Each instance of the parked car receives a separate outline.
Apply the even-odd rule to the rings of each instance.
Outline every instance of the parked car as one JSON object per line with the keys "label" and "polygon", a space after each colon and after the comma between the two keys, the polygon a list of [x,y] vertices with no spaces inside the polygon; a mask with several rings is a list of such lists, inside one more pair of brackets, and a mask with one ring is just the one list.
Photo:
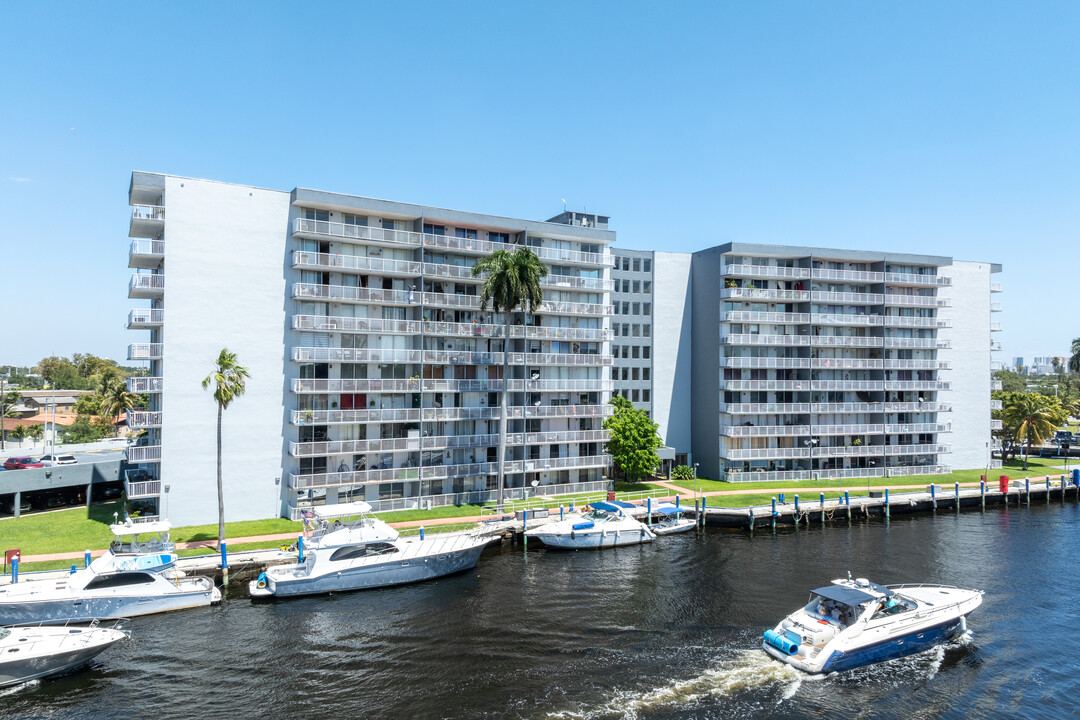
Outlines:
{"label": "parked car", "polygon": [[57,465],[68,465],[77,463],[77,459],[72,454],[66,454],[64,455],[48,455],[41,457],[39,461],[42,465],[47,467]]}
{"label": "parked car", "polygon": [[1071,443],[1075,440],[1072,431],[1066,431],[1060,430],[1055,433],[1053,440],[1055,442],[1059,441],[1064,442],[1066,441]]}
{"label": "parked car", "polygon": [[10,457],[2,464],[6,470],[13,470],[44,467],[44,464],[31,457]]}

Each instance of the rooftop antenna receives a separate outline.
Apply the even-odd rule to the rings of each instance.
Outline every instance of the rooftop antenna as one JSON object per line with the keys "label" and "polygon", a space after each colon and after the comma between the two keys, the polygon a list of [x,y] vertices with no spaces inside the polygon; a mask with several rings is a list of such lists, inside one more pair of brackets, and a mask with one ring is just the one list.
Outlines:
{"label": "rooftop antenna", "polygon": [[567,202],[565,198],[562,198],[562,200],[564,207],[564,213],[566,213],[567,209]]}

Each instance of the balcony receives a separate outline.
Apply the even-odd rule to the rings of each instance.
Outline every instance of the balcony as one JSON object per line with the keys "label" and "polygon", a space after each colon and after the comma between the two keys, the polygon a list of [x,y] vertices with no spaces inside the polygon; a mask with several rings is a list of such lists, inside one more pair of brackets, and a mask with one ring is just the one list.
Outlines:
{"label": "balcony", "polygon": [[294,315],[292,319],[292,329],[300,331],[359,333],[401,334],[415,335],[420,333],[422,324],[418,321],[395,320],[372,318],[336,316]]}
{"label": "balcony", "polygon": [[292,298],[303,300],[309,299],[362,304],[407,305],[413,304],[416,299],[416,294],[412,291],[374,289],[359,287],[305,283],[294,283],[292,287]]}
{"label": "balcony", "polygon": [[884,326],[889,327],[922,328],[932,328],[934,329],[951,327],[951,321],[934,317],[896,316],[884,316]]}
{"label": "balcony", "polygon": [[815,280],[838,281],[847,281],[852,282],[878,284],[884,282],[884,274],[880,272],[851,270],[843,270],[819,268],[812,269],[812,278]]}
{"label": "balcony", "polygon": [[128,360],[139,360],[143,361],[160,360],[163,358],[163,344],[159,343],[149,343],[131,344],[128,347]]}
{"label": "balcony", "polygon": [[134,239],[131,243],[129,250],[129,268],[138,269],[157,269],[164,260],[165,244],[162,240],[140,239]]}
{"label": "balcony", "polygon": [[727,449],[721,448],[719,452],[720,458],[732,461],[768,459],[780,459],[803,458],[809,457],[809,448],[771,448]]}
{"label": "balcony", "polygon": [[[828,446],[822,445],[814,448],[813,459],[822,459],[844,457],[873,457],[881,455],[882,446],[878,445],[860,444],[854,445],[836,446]],[[828,470],[822,470],[821,473],[828,473]]]}
{"label": "balcony", "polygon": [[330,271],[344,271],[377,274],[383,276],[414,277],[421,275],[421,262],[386,259],[376,256],[360,256],[322,253],[303,251],[293,251],[292,267],[298,269],[312,269]]}
{"label": "balcony", "polygon": [[721,299],[740,300],[756,300],[790,302],[807,301],[811,298],[808,290],[774,290],[758,288],[722,288],[720,295]]}
{"label": "balcony", "polygon": [[375,422],[420,422],[420,408],[398,408],[372,409],[342,410],[294,410],[291,414],[291,423],[295,425],[324,425],[353,424]]}
{"label": "balcony", "polygon": [[991,332],[999,332],[1003,330],[1003,326],[1002,322],[998,321],[992,321],[990,324],[990,328]]}
{"label": "balcony", "polygon": [[876,293],[862,293],[846,292],[824,291],[815,290],[813,294],[813,301],[820,302],[838,303],[856,305],[881,305],[884,301],[884,295]]}
{"label": "balcony", "polygon": [[952,404],[948,403],[927,401],[928,402],[888,402],[883,404],[883,411],[887,413],[914,412],[952,412]]}
{"label": "balcony", "polygon": [[951,278],[934,274],[910,273],[898,273],[886,272],[884,278],[885,283],[891,285],[942,287],[952,286],[952,282]]}
{"label": "balcony", "polygon": [[808,346],[810,342],[810,335],[778,335],[756,334],[730,334],[720,337],[720,344],[741,345],[774,346]]}
{"label": "balcony", "polygon": [[421,379],[316,379],[304,378],[292,380],[292,391],[297,394],[358,393],[394,393],[417,392],[421,391]]}
{"label": "balcony", "polygon": [[721,425],[719,435],[727,437],[794,437],[810,435],[810,425],[772,426]]}
{"label": "balcony", "polygon": [[125,489],[128,499],[134,499],[151,498],[160,496],[162,484],[160,480],[139,481],[129,481],[125,480]]}
{"label": "balcony", "polygon": [[951,341],[944,338],[923,338],[887,337],[883,338],[885,348],[918,349],[941,349],[951,347]]}
{"label": "balcony", "polygon": [[293,235],[321,239],[338,239],[365,244],[392,247],[420,247],[422,238],[419,233],[400,230],[388,229],[301,218],[296,218],[294,222]]}
{"label": "balcony", "polygon": [[946,361],[932,360],[926,360],[890,359],[884,361],[884,368],[891,370],[947,370],[951,369],[951,363]]}
{"label": "balcony", "polygon": [[[601,329],[535,326],[524,326],[515,324],[510,327],[512,338],[521,338],[547,340],[561,340],[599,342],[610,340],[612,336],[610,331]],[[504,334],[504,325],[496,323],[486,324],[424,321],[422,326],[424,334],[447,337],[470,337],[501,338]]]}
{"label": "balcony", "polygon": [[990,312],[1002,312],[1003,308],[1002,303],[998,302],[990,302]]}
{"label": "balcony", "polygon": [[884,389],[882,380],[813,380],[809,389],[816,391],[881,391]]}
{"label": "balcony", "polygon": [[162,392],[163,380],[161,377],[131,376],[127,377],[127,386],[128,392],[139,394],[153,394]]}
{"label": "balcony", "polygon": [[897,293],[885,293],[885,304],[892,306],[919,307],[931,307],[938,308],[951,306],[951,300],[946,297],[901,294]]}
{"label": "balcony", "polygon": [[162,298],[164,294],[165,276],[162,274],[141,274],[137,273],[132,275],[129,284],[128,297],[132,299],[158,299]]}
{"label": "balcony", "polygon": [[1000,400],[991,399],[990,404],[991,410],[1001,410],[1004,403]]}
{"label": "balcony", "polygon": [[942,465],[915,465],[913,466],[891,466],[886,469],[886,477],[897,477],[917,475],[930,475],[949,474],[951,471],[951,467]]}
{"label": "balcony", "polygon": [[[536,315],[543,314],[597,316],[610,316],[614,314],[614,308],[609,304],[577,303],[569,302],[544,302],[536,310]],[[425,306],[461,309],[480,310],[479,296],[475,295],[423,292],[422,301]]]}
{"label": "balcony", "polygon": [[929,433],[952,432],[951,423],[908,423],[906,424],[889,424],[885,426],[885,432],[889,434],[904,434]]}
{"label": "balcony", "polygon": [[990,350],[993,352],[1000,351],[1002,348],[1002,344],[1000,341],[992,340],[990,343]]}
{"label": "balcony", "polygon": [[883,316],[875,314],[831,314],[815,313],[810,316],[812,324],[828,326],[882,326]]}
{"label": "balcony", "polygon": [[141,429],[161,428],[162,416],[162,411],[141,411],[129,410],[127,413],[128,428]]}
{"label": "balcony", "polygon": [[138,463],[161,462],[161,445],[152,446],[130,447],[125,450],[125,458],[128,463]]}
{"label": "balcony", "polygon": [[873,369],[882,369],[884,361],[880,359],[874,359],[832,358],[827,357],[825,358],[813,358],[811,361],[811,367],[815,369],[854,369],[858,370]]}
{"label": "balcony", "polygon": [[[309,457],[390,452],[402,452],[417,451],[421,449],[421,437],[403,437],[395,438],[310,442],[290,442],[289,454],[295,457]],[[490,436],[460,436],[464,437],[486,437]],[[432,439],[425,436],[424,441]]]}
{"label": "balcony", "polygon": [[165,207],[156,205],[133,205],[129,230],[129,236],[139,238],[160,238],[164,229]]}
{"label": "balcony", "polygon": [[999,419],[991,419],[990,424],[992,430],[1002,430],[1003,425],[1003,421]]}
{"label": "balcony", "polygon": [[[398,349],[365,349],[314,347],[293,347],[292,352],[292,360],[299,362],[341,362],[364,363],[420,363],[422,355],[420,350]],[[502,353],[489,353],[489,355],[498,355],[498,363],[502,361]]]}
{"label": "balcony", "polygon": [[816,347],[844,347],[867,348],[878,348],[882,347],[882,337],[864,336],[820,335],[816,335],[812,337],[812,344]]}
{"label": "balcony", "polygon": [[808,279],[811,271],[807,268],[760,265],[730,264],[725,266],[721,273],[725,276],[767,278],[802,279]]}
{"label": "balcony", "polygon": [[911,455],[942,454],[951,452],[951,445],[947,444],[921,444],[917,445],[885,445],[885,455]]}
{"label": "balcony", "polygon": [[719,390],[738,391],[809,391],[811,387],[810,379],[804,380],[744,380],[720,379],[719,384]]}
{"label": "balcony", "polygon": [[1002,381],[992,380],[991,383],[991,391],[999,391],[1003,390],[1003,385]]}
{"label": "balcony", "polygon": [[550,353],[531,353],[523,353],[523,364],[527,366],[566,366],[595,367],[612,366],[614,357],[610,355],[592,354]]}
{"label": "balcony", "polygon": [[790,369],[809,368],[811,362],[809,358],[786,358],[764,357],[745,357],[723,356],[719,358],[719,367],[734,368],[768,369],[772,368],[779,369]]}
{"label": "balcony", "polygon": [[[811,406],[811,412],[818,414],[857,413],[878,413],[882,412],[882,403],[874,402],[867,403],[859,402],[848,402],[844,403],[813,403]],[[818,428],[817,423],[813,427]]]}
{"label": "balcony", "polygon": [[719,403],[719,413],[738,414],[794,414],[810,412],[810,403]]}
{"label": "balcony", "polygon": [[785,471],[752,471],[744,472],[738,469],[731,468],[724,472],[725,480],[729,482],[752,482],[810,480],[811,476],[810,472],[805,470]]}
{"label": "balcony", "polygon": [[949,390],[951,386],[951,382],[941,381],[907,381],[885,380],[885,389],[891,391],[942,391]]}
{"label": "balcony", "polygon": [[132,330],[151,330],[162,326],[164,309],[148,308],[136,308],[129,312],[127,323],[127,329]]}
{"label": "balcony", "polygon": [[613,267],[616,263],[613,255],[606,253],[591,253],[555,248],[529,246],[538,257],[547,264],[557,263],[562,264],[572,264],[599,267]]}
{"label": "balcony", "polygon": [[1003,292],[1003,287],[1002,283],[998,282],[990,282],[990,293],[999,293]]}
{"label": "balcony", "polygon": [[806,324],[810,322],[811,315],[804,313],[759,312],[751,311],[723,311],[720,316],[720,322],[790,324]]}
{"label": "balcony", "polygon": [[835,436],[854,435],[883,434],[885,431],[885,425],[875,424],[853,424],[825,425],[815,423],[812,428],[814,436]]}
{"label": "balcony", "polygon": [[614,281],[601,278],[587,277],[553,274],[549,274],[540,280],[541,287],[598,292],[612,292],[614,285]]}

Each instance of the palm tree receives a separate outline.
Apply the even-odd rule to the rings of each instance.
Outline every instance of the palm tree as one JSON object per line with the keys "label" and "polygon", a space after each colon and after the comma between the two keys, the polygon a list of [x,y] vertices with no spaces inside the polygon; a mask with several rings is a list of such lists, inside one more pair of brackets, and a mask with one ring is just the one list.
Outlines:
{"label": "palm tree", "polygon": [[1071,344],[1071,356],[1068,361],[1068,371],[1075,373],[1080,373],[1080,338],[1075,338]]}
{"label": "palm tree", "polygon": [[118,431],[120,419],[130,409],[141,404],[139,396],[128,391],[126,381],[110,372],[106,372],[100,377],[97,391],[101,398],[99,412],[101,416],[110,418],[114,427],[114,433]]}
{"label": "palm tree", "polygon": [[483,282],[480,299],[480,309],[485,311],[490,303],[495,311],[504,313],[503,386],[501,397],[498,460],[497,506],[500,513],[503,507],[503,494],[505,478],[505,462],[508,400],[510,335],[511,314],[521,306],[529,313],[533,313],[543,301],[543,293],[540,285],[541,279],[548,274],[548,269],[530,248],[520,247],[514,252],[498,250],[476,262],[472,270],[473,276],[489,273]]}
{"label": "palm tree", "polygon": [[1024,470],[1027,471],[1027,464],[1032,445],[1036,443],[1041,445],[1054,431],[1060,418],[1058,411],[1051,404],[1051,399],[1036,393],[1016,393],[1011,404],[1003,408],[1003,414],[1009,423],[1016,427],[1016,440],[1025,442]]}
{"label": "palm tree", "polygon": [[219,525],[218,530],[218,548],[224,541],[224,515],[222,469],[222,419],[223,411],[246,391],[246,381],[250,376],[248,369],[238,364],[236,354],[222,348],[211,374],[202,380],[202,386],[204,390],[214,385],[213,397],[217,404],[217,485]]}

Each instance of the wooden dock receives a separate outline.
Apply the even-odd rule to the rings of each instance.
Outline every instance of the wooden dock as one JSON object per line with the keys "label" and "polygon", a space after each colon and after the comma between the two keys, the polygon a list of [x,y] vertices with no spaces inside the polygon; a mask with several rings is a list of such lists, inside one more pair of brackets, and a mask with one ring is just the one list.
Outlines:
{"label": "wooden dock", "polygon": [[896,514],[903,514],[950,511],[958,512],[962,509],[982,509],[995,506],[1028,506],[1033,503],[1049,504],[1080,500],[1080,486],[1063,476],[1011,481],[1006,493],[997,487],[961,488],[957,485],[935,485],[919,491],[898,493],[886,491],[873,494],[881,497],[852,496],[822,499],[820,494],[814,496],[778,494],[775,504],[735,508],[709,506],[707,498],[702,498],[702,506],[687,507],[687,515],[696,518],[705,526],[748,529],[806,527],[873,517],[888,518]]}

